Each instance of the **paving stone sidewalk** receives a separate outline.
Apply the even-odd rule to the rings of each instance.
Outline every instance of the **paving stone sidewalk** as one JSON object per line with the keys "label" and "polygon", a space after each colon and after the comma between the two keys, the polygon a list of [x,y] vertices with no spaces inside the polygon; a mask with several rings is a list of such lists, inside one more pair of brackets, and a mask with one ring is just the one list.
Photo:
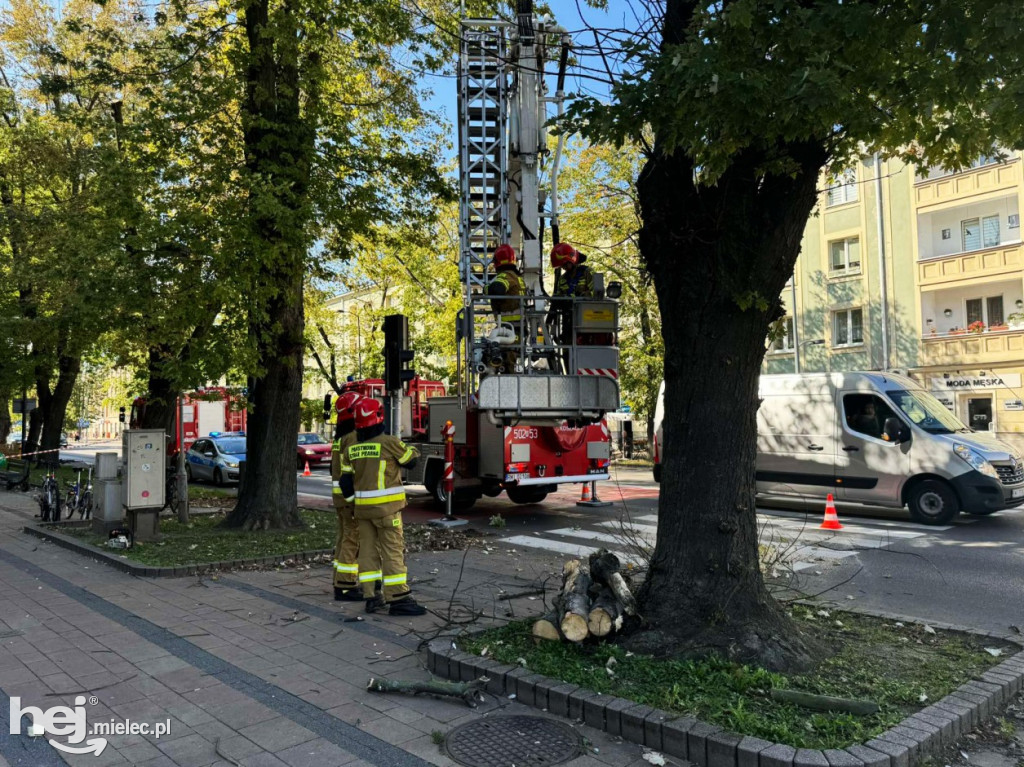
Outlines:
{"label": "paving stone sidewalk", "polygon": [[[111,735],[101,756],[60,753],[41,738],[0,733],[0,765],[144,765],[148,767],[239,765],[249,767],[368,765],[379,767],[453,764],[433,741],[437,735],[478,717],[539,713],[507,699],[490,698],[477,710],[436,698],[373,694],[364,689],[370,676],[420,680],[429,678],[419,646],[451,621],[480,623],[479,613],[503,618],[539,612],[535,593],[505,600],[501,597],[533,590],[561,566],[550,554],[513,551],[493,544],[462,551],[412,554],[408,564],[418,598],[436,614],[419,619],[362,615],[362,605],[332,602],[328,567],[223,574],[215,578],[145,579],[133,577],[20,532],[38,509],[30,494],[0,493],[0,686],[5,698],[20,697],[22,706],[73,705],[76,694],[91,698],[85,705],[88,722],[169,723],[169,735]],[[568,764],[572,767],[646,765],[640,748],[578,724],[588,752]]]}

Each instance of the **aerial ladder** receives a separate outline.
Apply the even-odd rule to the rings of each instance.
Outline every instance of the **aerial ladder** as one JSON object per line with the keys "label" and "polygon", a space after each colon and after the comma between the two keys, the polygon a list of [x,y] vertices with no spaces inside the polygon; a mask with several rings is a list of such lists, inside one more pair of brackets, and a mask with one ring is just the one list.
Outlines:
{"label": "aerial ladder", "polygon": [[[559,237],[557,179],[564,138],[559,136],[550,152],[548,122],[563,111],[565,77],[571,40],[569,34],[548,17],[535,17],[530,0],[519,0],[517,19],[462,19],[458,81],[458,137],[460,180],[460,273],[465,301],[456,323],[458,388],[451,396],[430,398],[426,444],[420,446],[424,457],[412,481],[422,481],[440,503],[447,499],[439,479],[443,470],[442,428],[449,421],[455,426],[455,500],[463,509],[482,495],[496,496],[504,491],[513,502],[536,503],[562,483],[589,483],[608,478],[611,439],[603,416],[619,408],[618,296],[622,288],[595,273],[595,296],[582,298],[556,298],[548,294],[544,279],[546,256]],[[496,276],[491,267],[492,253],[501,244],[511,244],[519,255],[526,288],[516,323],[508,323],[493,310],[487,289]]]}

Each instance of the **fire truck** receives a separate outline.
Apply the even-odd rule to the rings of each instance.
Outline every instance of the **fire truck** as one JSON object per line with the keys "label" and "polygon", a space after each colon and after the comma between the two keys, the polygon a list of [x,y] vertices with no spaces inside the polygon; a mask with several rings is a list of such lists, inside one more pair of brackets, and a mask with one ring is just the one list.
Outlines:
{"label": "fire truck", "polygon": [[[188,450],[197,439],[218,432],[245,432],[247,422],[247,412],[245,398],[241,391],[225,387],[206,387],[184,394],[181,405],[184,449]],[[140,428],[145,414],[146,398],[138,397],[133,401],[130,414],[130,429]],[[173,427],[170,433],[169,456],[176,455],[178,450],[178,408],[175,402]]]}
{"label": "fire truck", "polygon": [[[443,426],[450,421],[455,429],[453,506],[465,510],[483,496],[505,495],[515,503],[538,503],[561,484],[607,480],[611,439],[603,417],[619,407],[618,300],[622,286],[594,274],[594,297],[557,298],[546,292],[544,274],[548,251],[559,242],[557,179],[564,138],[560,135],[549,152],[547,123],[563,111],[565,77],[571,36],[547,16],[535,18],[530,0],[519,0],[515,22],[498,19],[462,19],[458,83],[460,182],[460,274],[465,302],[456,322],[458,384],[444,394],[432,382],[402,381],[388,373],[391,431],[417,443],[423,456],[406,481],[423,484],[440,504],[445,504]],[[527,288],[514,323],[493,311],[487,288],[497,275],[490,269],[493,251],[503,243],[515,247]],[[393,326],[390,343],[386,317],[385,354],[392,370],[409,360],[407,325]]]}

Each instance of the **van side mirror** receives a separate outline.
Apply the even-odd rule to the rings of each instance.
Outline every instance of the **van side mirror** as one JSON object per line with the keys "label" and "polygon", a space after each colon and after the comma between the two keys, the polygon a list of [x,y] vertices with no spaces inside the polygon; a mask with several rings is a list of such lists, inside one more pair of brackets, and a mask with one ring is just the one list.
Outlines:
{"label": "van side mirror", "polygon": [[887,441],[897,444],[904,441],[909,438],[909,434],[904,430],[902,422],[896,417],[890,417],[885,420],[883,432],[883,438]]}

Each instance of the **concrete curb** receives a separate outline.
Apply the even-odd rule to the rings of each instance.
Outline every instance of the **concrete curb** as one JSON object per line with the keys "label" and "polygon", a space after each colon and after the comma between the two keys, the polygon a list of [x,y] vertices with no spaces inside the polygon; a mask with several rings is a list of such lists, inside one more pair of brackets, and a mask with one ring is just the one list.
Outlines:
{"label": "concrete curb", "polygon": [[581,721],[623,739],[705,767],[910,767],[940,752],[983,721],[1024,688],[1024,650],[983,673],[979,679],[962,685],[943,699],[919,711],[867,743],[840,750],[800,749],[726,731],[690,717],[682,717],[610,695],[604,695],[515,667],[458,651],[451,638],[439,638],[427,643],[428,671],[438,676],[464,681],[487,677],[487,691],[500,696],[516,696],[517,702]]}
{"label": "concrete curb", "polygon": [[312,560],[321,556],[333,554],[333,549],[314,550],[269,556],[192,564],[172,567],[149,566],[126,559],[115,553],[109,552],[75,538],[41,526],[27,525],[23,529],[28,534],[50,542],[60,547],[75,551],[121,571],[139,577],[179,577],[196,575],[212,571],[227,570],[242,566],[263,564],[272,565],[285,560],[303,561]]}

